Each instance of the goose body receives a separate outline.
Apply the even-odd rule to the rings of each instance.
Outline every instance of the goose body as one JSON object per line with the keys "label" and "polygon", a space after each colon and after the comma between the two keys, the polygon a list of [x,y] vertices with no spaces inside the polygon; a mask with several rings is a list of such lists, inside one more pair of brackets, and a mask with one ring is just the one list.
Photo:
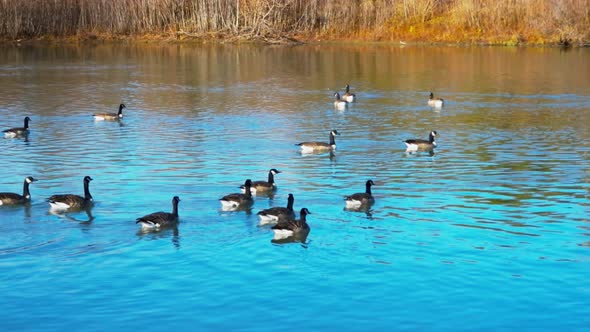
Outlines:
{"label": "goose body", "polygon": [[354,93],[350,93],[350,88],[348,84],[347,84],[345,88],[345,93],[342,97],[342,99],[350,103],[354,102],[356,99],[356,97]]}
{"label": "goose body", "polygon": [[[276,190],[276,184],[274,180],[274,175],[281,173],[279,170],[273,168],[269,170],[268,177],[268,181],[252,181],[250,190],[253,195],[262,192],[267,192]],[[240,186],[242,193],[245,193],[245,185]]]}
{"label": "goose body", "polygon": [[220,200],[222,207],[222,209],[227,210],[235,210],[241,208],[246,208],[251,206],[254,203],[250,189],[252,183],[250,179],[247,179],[244,185],[245,189],[245,193],[235,193],[229,194],[221,198]]}
{"label": "goose body", "polygon": [[28,116],[24,118],[24,126],[22,127],[16,127],[4,130],[3,131],[5,137],[8,138],[12,138],[14,137],[27,135],[29,132],[29,123],[31,120]]}
{"label": "goose body", "polygon": [[359,208],[362,206],[368,206],[372,205],[375,201],[371,191],[371,186],[374,185],[373,180],[366,180],[366,188],[365,192],[361,193],[356,193],[345,197],[346,208],[352,209]]}
{"label": "goose body", "polygon": [[94,119],[98,121],[105,120],[118,120],[123,118],[123,115],[122,110],[127,107],[123,104],[120,104],[119,107],[118,113],[99,113],[93,114]]}
{"label": "goose body", "polygon": [[304,142],[296,144],[296,145],[300,146],[302,152],[306,153],[315,152],[327,151],[336,149],[335,136],[340,134],[335,130],[331,130],[329,138],[329,143],[321,142]]}
{"label": "goose body", "polygon": [[428,105],[431,107],[438,108],[442,108],[444,105],[444,100],[440,98],[434,98],[434,96],[432,92],[431,92],[429,96]]}
{"label": "goose body", "polygon": [[274,207],[267,209],[261,211],[257,213],[260,219],[260,225],[275,223],[284,220],[294,219],[295,217],[293,208],[294,202],[294,197],[291,193],[288,196],[288,202],[287,207]]}
{"label": "goose body", "polygon": [[293,236],[306,236],[310,232],[310,228],[306,220],[306,216],[310,213],[307,208],[302,208],[300,211],[300,218],[286,221],[273,226],[272,229],[274,233],[274,239],[282,239]]}
{"label": "goose body", "polygon": [[140,224],[143,229],[159,229],[163,227],[177,225],[179,217],[178,212],[178,204],[180,200],[178,196],[174,196],[172,200],[172,213],[160,211],[152,213],[136,219],[136,224]]}
{"label": "goose body", "polygon": [[348,105],[348,101],[340,97],[340,93],[336,92],[334,94],[335,101],[334,99],[334,105],[337,109],[341,110],[345,109]]}
{"label": "goose body", "polygon": [[29,176],[24,179],[23,189],[23,193],[22,195],[15,193],[8,192],[4,192],[0,193],[0,205],[11,205],[24,204],[30,201],[31,196],[29,190],[29,184],[37,180],[30,176]]}
{"label": "goose body", "polygon": [[411,152],[416,151],[430,151],[434,149],[437,145],[435,141],[435,137],[437,136],[437,132],[436,131],[432,131],[429,135],[429,139],[428,140],[418,139],[409,139],[403,142],[405,143],[407,147],[407,151]]}
{"label": "goose body", "polygon": [[83,181],[84,185],[84,197],[78,195],[72,194],[62,194],[52,195],[48,200],[51,210],[56,210],[58,211],[72,209],[79,209],[91,207],[93,203],[93,198],[90,193],[89,188],[89,184],[93,179],[89,176],[85,176]]}

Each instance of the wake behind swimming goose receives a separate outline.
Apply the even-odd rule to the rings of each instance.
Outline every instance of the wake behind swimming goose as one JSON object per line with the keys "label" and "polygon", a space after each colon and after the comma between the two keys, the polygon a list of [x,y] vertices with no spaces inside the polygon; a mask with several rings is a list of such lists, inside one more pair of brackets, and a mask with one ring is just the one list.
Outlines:
{"label": "wake behind swimming goose", "polygon": [[302,237],[306,237],[310,232],[310,228],[307,222],[306,218],[308,214],[311,214],[307,208],[302,208],[300,211],[300,218],[295,220],[289,220],[285,222],[278,223],[278,224],[273,226],[272,229],[274,233],[274,240],[283,239],[294,236]]}
{"label": "wake behind swimming goose", "polygon": [[29,134],[29,123],[31,120],[28,116],[24,118],[24,126],[22,127],[16,127],[4,130],[3,131],[5,137],[8,138],[12,138],[20,136],[25,136]]}
{"label": "wake behind swimming goose", "polygon": [[47,200],[50,205],[50,209],[54,211],[62,211],[72,209],[82,209],[91,207],[93,204],[93,198],[90,193],[89,188],[89,184],[93,179],[89,176],[85,176],[83,180],[84,190],[84,197],[78,195],[72,194],[61,194],[53,195]]}
{"label": "wake behind swimming goose", "polygon": [[366,181],[366,189],[364,193],[355,193],[349,196],[346,196],[345,199],[346,209],[358,209],[362,207],[368,207],[374,203],[374,197],[372,196],[371,187],[375,183],[370,179]]}
{"label": "wake behind swimming goose", "polygon": [[334,101],[334,107],[340,110],[344,110],[348,105],[348,101],[344,99],[341,98],[339,93],[335,91],[334,96],[335,100]]}
{"label": "wake behind swimming goose", "polygon": [[152,213],[136,219],[136,224],[140,224],[142,229],[147,230],[157,230],[164,227],[173,226],[177,224],[179,219],[178,208],[178,204],[180,200],[178,196],[174,196],[172,200],[172,213],[160,211]]}
{"label": "wake behind swimming goose", "polygon": [[[274,168],[269,170],[268,177],[268,181],[253,181],[250,188],[252,195],[256,195],[258,193],[263,193],[272,191],[276,190],[276,184],[274,180],[274,175],[282,173],[278,170]],[[240,186],[242,193],[245,193],[245,184]]]}
{"label": "wake behind swimming goose", "polygon": [[259,225],[262,225],[284,221],[295,218],[293,207],[294,203],[294,196],[290,193],[288,196],[288,202],[287,207],[274,207],[267,209],[262,210],[257,213],[260,219]]}
{"label": "wake behind swimming goose", "polygon": [[302,153],[309,153],[318,152],[333,151],[336,149],[335,136],[339,134],[337,130],[331,130],[329,138],[329,143],[313,141],[309,142],[304,142],[296,144],[296,145],[300,146]]}
{"label": "wake behind swimming goose", "polygon": [[109,121],[115,120],[119,120],[123,118],[123,114],[122,112],[124,108],[126,108],[125,104],[120,103],[118,113],[99,113],[93,114],[94,120],[98,121],[107,120],[111,120]]}
{"label": "wake behind swimming goose", "polygon": [[245,193],[235,193],[229,194],[221,198],[220,201],[223,210],[228,211],[233,211],[241,209],[246,209],[250,207],[254,203],[250,189],[253,182],[249,179],[247,179],[244,185],[245,189]]}
{"label": "wake behind swimming goose", "polygon": [[438,135],[436,131],[431,131],[429,135],[429,140],[417,139],[409,139],[404,142],[407,148],[406,150],[407,152],[424,151],[432,151],[437,145],[434,138]]}
{"label": "wake behind swimming goose", "polygon": [[356,96],[354,93],[350,93],[350,87],[348,83],[345,88],[345,93],[342,97],[342,99],[350,103],[354,102],[356,100]]}
{"label": "wake behind swimming goose", "polygon": [[8,192],[4,192],[0,193],[0,206],[5,205],[13,205],[24,204],[30,202],[31,196],[29,190],[29,184],[37,180],[30,176],[29,176],[24,179],[23,190],[23,194],[21,195],[16,193]]}
{"label": "wake behind swimming goose", "polygon": [[429,106],[431,107],[438,108],[442,108],[444,105],[444,100],[441,98],[434,98],[434,96],[432,92],[430,92],[428,103]]}

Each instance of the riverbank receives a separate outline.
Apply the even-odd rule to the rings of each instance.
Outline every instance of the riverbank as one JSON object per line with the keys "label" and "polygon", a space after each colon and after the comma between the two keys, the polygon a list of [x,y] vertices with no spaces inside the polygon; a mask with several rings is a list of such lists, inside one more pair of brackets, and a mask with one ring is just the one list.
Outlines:
{"label": "riverbank", "polygon": [[327,2],[318,0],[163,0],[104,3],[100,1],[88,3],[71,0],[44,2],[22,2],[18,0],[4,0],[0,5],[0,39],[5,41],[42,40],[76,41],[97,40],[113,40],[227,42],[243,42],[288,43],[326,41],[375,41],[485,45],[543,45],[586,46],[590,44],[590,0],[566,0],[557,2],[546,0],[408,0],[399,1],[385,0],[366,1],[360,0],[336,0]]}
{"label": "riverbank", "polygon": [[118,35],[95,33],[66,36],[46,36],[19,38],[15,39],[5,38],[0,39],[0,43],[19,45],[33,43],[71,43],[117,42],[156,43],[229,43],[233,44],[248,43],[259,43],[271,45],[289,45],[332,42],[363,43],[390,43],[404,45],[446,45],[469,46],[507,46],[562,47],[566,48],[573,47],[590,47],[590,41],[581,41],[573,42],[569,39],[549,38],[541,36],[524,37],[517,34],[501,36],[489,36],[487,39],[476,33],[465,33],[462,39],[448,37],[440,38],[426,38],[431,34],[427,30],[414,34],[394,33],[386,37],[377,35],[367,37],[360,36],[356,38],[342,38],[324,35],[317,35],[303,34],[292,36],[248,37],[212,33],[208,34],[194,34],[181,32],[168,34],[148,34]]}

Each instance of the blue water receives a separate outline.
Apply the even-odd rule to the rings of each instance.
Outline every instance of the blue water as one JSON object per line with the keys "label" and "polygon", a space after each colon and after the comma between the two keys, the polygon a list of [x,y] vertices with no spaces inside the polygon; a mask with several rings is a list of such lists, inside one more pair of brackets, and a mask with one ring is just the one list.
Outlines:
{"label": "blue water", "polygon": [[[84,46],[38,45],[0,48],[0,123],[2,129],[21,125],[25,115],[32,118],[29,138],[0,139],[0,191],[21,192],[24,176],[35,176],[30,207],[0,207],[0,329],[4,331],[122,330],[277,331],[308,330],[367,331],[371,330],[446,331],[503,330],[587,331],[590,324],[590,200],[590,79],[590,50],[412,47],[369,45],[317,45],[290,47],[101,44]],[[305,242],[274,244],[271,229],[258,226],[257,210],[286,204],[288,192],[295,195],[295,209],[309,208],[311,232]],[[270,167],[279,169],[276,194],[257,197],[251,211],[227,212],[220,210],[219,197],[237,191],[246,178],[265,180]],[[50,214],[45,198],[58,193],[82,194],[82,178],[87,174],[94,178],[89,187],[96,202],[91,212]],[[174,195],[181,197],[179,227],[155,232],[141,232],[134,219],[155,211],[170,211]],[[376,204],[367,212],[345,211],[343,196],[364,190],[365,180],[373,179]],[[340,131],[335,154],[301,155],[294,143],[312,140],[327,141],[331,128]],[[409,138],[426,138],[431,130],[439,132],[435,154],[407,154],[402,141]],[[349,82],[359,101],[343,111],[334,110],[331,95]],[[122,122],[94,122],[90,114],[116,110],[121,101],[127,105]],[[425,104],[430,90],[447,101],[443,110],[433,110]]]}

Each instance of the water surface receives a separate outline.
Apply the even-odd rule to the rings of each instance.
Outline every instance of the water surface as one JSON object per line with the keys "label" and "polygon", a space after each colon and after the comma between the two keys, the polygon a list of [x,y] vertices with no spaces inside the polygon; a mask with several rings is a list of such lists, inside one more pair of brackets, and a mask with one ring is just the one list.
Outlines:
{"label": "water surface", "polygon": [[[40,180],[31,185],[32,201],[28,207],[0,207],[0,327],[5,331],[106,330],[236,330],[240,331],[343,330],[586,330],[589,324],[590,223],[590,142],[590,50],[585,49],[417,47],[378,45],[308,45],[293,47],[98,44],[81,46],[24,45],[0,48],[0,122],[2,129],[21,125],[25,115],[33,118],[28,138],[0,139],[1,191],[21,192],[23,178],[30,175]],[[258,227],[257,210],[286,204],[288,193],[294,193],[296,210],[307,206],[312,230],[304,243],[274,244],[269,227]],[[238,189],[245,179],[264,180],[270,168],[279,168],[275,195],[257,197],[251,211],[224,212],[217,199]],[[56,192],[82,194],[82,177],[93,176],[90,189],[97,203],[91,211],[57,215],[50,213],[45,199]],[[150,212],[170,209],[172,196],[180,195],[180,226],[153,233],[140,233],[134,219]],[[376,203],[369,211],[344,211],[343,196],[364,190],[365,180],[373,178]],[[294,143],[312,140],[327,141],[331,129],[340,131],[335,154],[301,155]],[[432,129],[439,133],[436,153],[407,154],[402,141],[409,138],[426,138]],[[332,95],[349,84],[359,100],[343,111],[334,110]],[[128,105],[121,122],[94,122],[91,115],[96,112],[115,112],[119,103]],[[442,110],[431,109],[425,104],[430,90],[447,102]]]}

